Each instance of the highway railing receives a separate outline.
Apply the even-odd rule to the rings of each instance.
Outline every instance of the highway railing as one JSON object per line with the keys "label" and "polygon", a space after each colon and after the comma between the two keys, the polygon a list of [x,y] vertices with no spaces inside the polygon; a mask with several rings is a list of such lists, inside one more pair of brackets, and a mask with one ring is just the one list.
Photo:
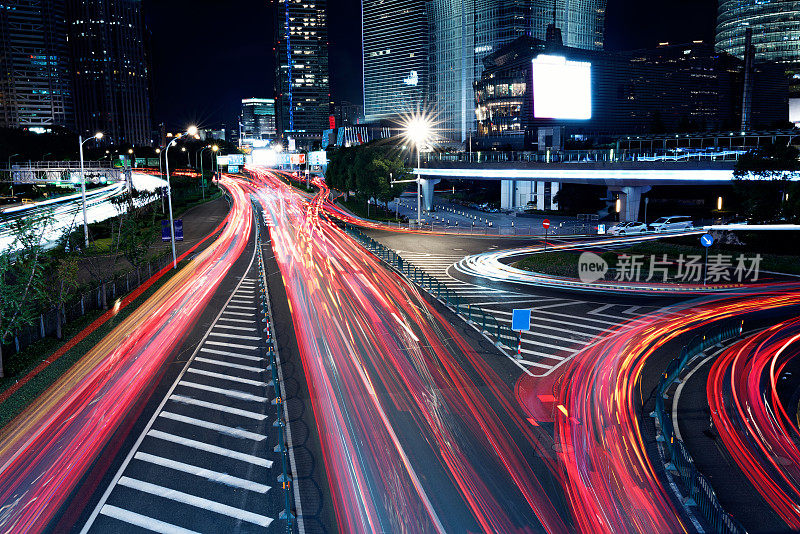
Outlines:
{"label": "highway railing", "polygon": [[76,296],[59,306],[46,309],[40,312],[37,320],[33,323],[25,326],[10,336],[11,343],[3,345],[2,350],[5,357],[18,353],[39,340],[58,335],[60,322],[62,327],[90,312],[109,309],[109,304],[135,290],[155,273],[173,262],[171,255],[166,252],[125,272],[115,274],[102,281],[96,286],[89,289],[80,290]]}
{"label": "highway railing", "polygon": [[697,507],[710,526],[713,532],[720,534],[746,534],[746,530],[729,514],[723,509],[710,483],[697,469],[691,456],[682,441],[676,435],[671,416],[667,411],[665,405],[668,389],[678,381],[681,374],[692,359],[709,348],[724,341],[739,336],[742,332],[742,323],[737,321],[722,324],[701,335],[697,336],[681,349],[680,355],[671,361],[662,376],[656,389],[655,409],[650,415],[656,420],[657,430],[657,440],[662,445],[661,449],[668,471],[676,474],[681,483],[687,505],[693,505]]}
{"label": "highway railing", "polygon": [[445,285],[422,269],[417,267],[394,251],[368,236],[355,226],[342,222],[343,229],[373,254],[405,277],[410,281],[446,306],[460,316],[499,346],[508,349],[515,347],[518,342],[518,335],[506,325],[499,322],[495,315],[477,306],[471,304],[465,299],[459,296]]}
{"label": "highway railing", "polygon": [[[274,398],[270,403],[276,407],[277,418],[274,424],[278,431],[278,444],[274,447],[274,452],[280,454],[282,471],[277,480],[281,484],[284,494],[284,509],[279,518],[286,521],[286,533],[293,533],[293,525],[295,517],[292,511],[292,500],[293,482],[289,466],[289,453],[286,435],[287,420],[286,416],[284,395],[282,385],[282,374],[279,367],[278,350],[274,334],[271,302],[267,282],[266,268],[263,260],[260,224],[256,223],[255,227],[258,264],[261,311],[260,315],[265,326],[263,330],[265,342],[265,347],[268,364],[267,371],[272,374],[269,383],[274,389]],[[258,213],[254,202],[254,210]]]}

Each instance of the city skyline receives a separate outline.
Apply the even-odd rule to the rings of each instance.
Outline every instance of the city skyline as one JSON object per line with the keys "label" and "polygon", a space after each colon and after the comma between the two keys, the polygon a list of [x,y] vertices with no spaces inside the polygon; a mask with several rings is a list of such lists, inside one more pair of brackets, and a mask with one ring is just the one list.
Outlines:
{"label": "city skyline", "polygon": [[[221,6],[208,0],[193,1],[183,0],[167,3],[144,0],[149,28],[153,31],[154,57],[154,113],[162,121],[176,125],[194,123],[211,126],[234,124],[242,98],[255,97],[271,98],[274,85],[273,38],[274,2],[269,4],[254,0],[239,1]],[[609,0],[606,16],[605,49],[612,50],[645,48],[663,41],[682,42],[703,39],[713,42],[716,24],[716,0],[658,0],[646,3],[629,0]],[[330,89],[333,102],[363,103],[362,85],[361,4],[360,0],[338,0],[335,9],[329,9]],[[188,35],[195,31],[215,38],[202,41],[205,53],[195,57],[185,54],[185,48],[176,48],[182,53],[166,54],[175,47],[173,34]],[[201,87],[202,91],[188,92],[177,89],[188,84]],[[221,95],[220,102],[210,105],[208,95]],[[686,12],[695,14],[687,19]]]}

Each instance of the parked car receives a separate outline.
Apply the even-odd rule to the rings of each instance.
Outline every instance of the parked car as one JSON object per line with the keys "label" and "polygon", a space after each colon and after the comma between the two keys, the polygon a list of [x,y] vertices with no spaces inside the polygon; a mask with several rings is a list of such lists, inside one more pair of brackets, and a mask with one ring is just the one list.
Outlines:
{"label": "parked car", "polygon": [[687,216],[671,216],[667,217],[660,217],[648,226],[650,230],[659,233],[691,229],[694,225],[691,217]]}
{"label": "parked car", "polygon": [[622,222],[611,227],[607,230],[607,234],[612,235],[623,235],[642,234],[647,231],[647,227],[643,222]]}

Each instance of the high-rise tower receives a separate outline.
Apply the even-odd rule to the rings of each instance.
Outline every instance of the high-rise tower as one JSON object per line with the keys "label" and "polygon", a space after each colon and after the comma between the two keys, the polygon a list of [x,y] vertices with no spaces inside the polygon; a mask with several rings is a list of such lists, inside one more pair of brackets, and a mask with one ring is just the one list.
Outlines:
{"label": "high-rise tower", "polygon": [[362,32],[364,75],[363,81],[365,121],[371,121],[394,118],[402,114],[415,111],[424,107],[428,86],[428,42],[427,35],[428,25],[425,12],[425,0],[362,0]]}
{"label": "high-rise tower", "polygon": [[55,126],[72,126],[72,99],[69,72],[65,19],[63,3],[57,0],[13,0],[0,5],[0,126],[45,129]]}
{"label": "high-rise tower", "polygon": [[[588,49],[602,49],[605,18],[606,0],[428,0],[426,5],[429,24],[430,54],[430,100],[438,115],[442,135],[454,141],[464,141],[473,134],[476,126],[473,85],[480,77],[483,70],[483,58],[520,36],[527,35],[545,40],[550,26],[553,37],[560,30],[564,46]],[[520,95],[508,94],[516,99]]]}
{"label": "high-rise tower", "polygon": [[73,67],[76,125],[79,132],[90,133],[101,131],[110,138],[111,143],[151,144],[151,126],[148,63],[145,50],[144,29],[141,0],[67,0],[67,16],[70,53]]}
{"label": "high-rise tower", "polygon": [[322,132],[327,129],[330,113],[330,101],[328,55],[328,39],[326,9],[326,0],[278,0],[276,12],[276,79],[277,91],[276,106],[278,133],[285,138],[293,138],[300,141],[321,139]]}

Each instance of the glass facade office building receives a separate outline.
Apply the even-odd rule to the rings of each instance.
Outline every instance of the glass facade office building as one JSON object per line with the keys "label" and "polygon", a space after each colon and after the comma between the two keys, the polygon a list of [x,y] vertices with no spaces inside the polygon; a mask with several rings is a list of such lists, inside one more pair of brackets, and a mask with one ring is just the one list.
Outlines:
{"label": "glass facade office building", "polygon": [[428,87],[427,48],[427,21],[425,11],[425,0],[362,0],[362,21],[364,108],[365,117],[367,122],[395,118],[401,114],[423,109]]}
{"label": "glass facade office building", "polygon": [[16,0],[0,4],[0,126],[39,129],[46,130],[56,126],[72,126],[72,101],[67,50],[66,27],[63,3],[53,0]]}
{"label": "glass facade office building", "polygon": [[248,139],[263,140],[276,138],[275,99],[254,98],[242,99],[241,118],[241,139]]}
{"label": "glass facade office building", "polygon": [[747,25],[753,29],[753,44],[757,61],[767,61],[797,66],[800,62],[800,0],[719,0],[716,39],[716,49],[741,58],[745,55],[745,32]]}
{"label": "glass facade office building", "polygon": [[276,12],[276,73],[277,95],[276,104],[278,133],[285,138],[321,140],[322,132],[329,126],[330,104],[326,0],[278,0]]}
{"label": "glass facade office building", "polygon": [[69,44],[73,67],[76,126],[80,133],[89,134],[101,131],[115,144],[126,143],[137,145],[149,145],[152,141],[149,76],[149,67],[145,49],[144,28],[141,0],[67,0],[67,11]]}
{"label": "glass facade office building", "polygon": [[429,26],[430,100],[437,114],[442,136],[456,142],[463,142],[473,135],[476,129],[475,109],[473,103],[473,84],[480,79],[483,69],[482,59],[517,38],[525,35],[545,39],[548,25],[556,24],[561,29],[564,44],[572,47],[593,50],[602,50],[606,0],[556,0],[555,4],[547,0],[428,0],[427,9]]}

